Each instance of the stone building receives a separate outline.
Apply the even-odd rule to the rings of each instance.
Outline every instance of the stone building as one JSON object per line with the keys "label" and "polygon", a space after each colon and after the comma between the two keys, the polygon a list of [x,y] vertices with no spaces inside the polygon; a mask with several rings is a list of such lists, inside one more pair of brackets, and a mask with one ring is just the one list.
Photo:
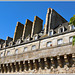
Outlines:
{"label": "stone building", "polygon": [[13,38],[7,37],[7,39],[6,40],[0,39],[0,73],[18,73],[39,74],[53,74],[70,73],[75,73],[75,46],[72,46],[72,41],[73,37],[75,34],[75,29],[74,25],[69,25],[69,23],[59,14],[53,9],[52,8],[48,8],[46,18],[46,22],[44,26],[44,30],[42,27],[43,23],[43,20],[36,16],[35,15],[34,20],[32,23],[31,21],[27,19],[25,25],[24,25],[19,22],[17,22],[17,25],[15,31],[14,36]]}

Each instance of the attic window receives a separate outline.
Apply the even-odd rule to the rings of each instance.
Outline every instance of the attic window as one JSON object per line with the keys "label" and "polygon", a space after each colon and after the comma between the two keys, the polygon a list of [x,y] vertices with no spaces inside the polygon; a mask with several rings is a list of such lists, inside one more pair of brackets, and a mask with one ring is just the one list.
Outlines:
{"label": "attic window", "polygon": [[5,48],[5,45],[2,47]]}
{"label": "attic window", "polygon": [[34,39],[37,40],[37,36],[35,36]]}
{"label": "attic window", "polygon": [[18,40],[19,45],[21,42],[21,40]]}
{"label": "attic window", "polygon": [[12,43],[8,44],[11,46],[12,46]]}
{"label": "attic window", "polygon": [[27,38],[27,41],[29,41],[29,38]]}
{"label": "attic window", "polygon": [[62,33],[63,32],[63,28],[60,28],[59,31],[59,33]]}
{"label": "attic window", "polygon": [[53,35],[53,32],[51,30],[49,33],[49,36]]}

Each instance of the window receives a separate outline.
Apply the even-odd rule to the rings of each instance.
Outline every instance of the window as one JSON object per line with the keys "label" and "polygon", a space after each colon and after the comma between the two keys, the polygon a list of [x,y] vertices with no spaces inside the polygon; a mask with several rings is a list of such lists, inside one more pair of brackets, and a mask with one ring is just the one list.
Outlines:
{"label": "window", "polygon": [[71,27],[71,29],[75,29],[73,24]]}
{"label": "window", "polygon": [[60,28],[59,31],[59,33],[62,33],[63,32],[63,28]]}
{"label": "window", "polygon": [[53,35],[53,32],[51,30],[49,33],[49,36]]}
{"label": "window", "polygon": [[35,36],[35,40],[37,40],[37,36]]}
{"label": "window", "polygon": [[1,49],[1,44],[0,47]]}
{"label": "window", "polygon": [[3,51],[1,54],[1,58],[3,55]]}
{"label": "window", "polygon": [[19,39],[18,43],[20,44],[21,41]]}
{"label": "window", "polygon": [[10,55],[10,51],[9,52],[8,50],[7,55]]}
{"label": "window", "polygon": [[32,50],[35,50],[36,48],[36,46],[34,44],[32,47]]}
{"label": "window", "polygon": [[27,38],[27,41],[29,41],[29,38]]}
{"label": "window", "polygon": [[50,41],[51,42],[47,42],[47,47],[51,47],[52,46],[52,42]]}
{"label": "window", "polygon": [[5,45],[2,47],[5,48]]}
{"label": "window", "polygon": [[69,40],[69,42],[72,42],[73,37],[70,37]]}
{"label": "window", "polygon": [[18,49],[16,49],[15,53],[18,54]]}
{"label": "window", "polygon": [[27,51],[27,47],[25,47],[24,50],[25,53]]}
{"label": "window", "polygon": [[11,46],[12,46],[12,43],[8,44]]}
{"label": "window", "polygon": [[60,45],[64,42],[62,41],[64,40],[60,39],[57,41],[58,45]]}

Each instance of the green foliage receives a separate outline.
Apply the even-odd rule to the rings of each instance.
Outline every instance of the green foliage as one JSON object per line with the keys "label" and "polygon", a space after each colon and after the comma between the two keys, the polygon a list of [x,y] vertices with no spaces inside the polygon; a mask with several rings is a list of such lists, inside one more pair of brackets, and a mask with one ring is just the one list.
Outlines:
{"label": "green foliage", "polygon": [[73,36],[72,45],[75,45],[75,36]]}
{"label": "green foliage", "polygon": [[[69,24],[74,25],[75,27],[75,15],[72,15],[74,16],[70,18],[70,20]],[[75,36],[73,36],[72,45],[75,45]]]}
{"label": "green foliage", "polygon": [[72,15],[74,16],[70,18],[70,20],[69,24],[73,24],[75,27],[75,15]]}

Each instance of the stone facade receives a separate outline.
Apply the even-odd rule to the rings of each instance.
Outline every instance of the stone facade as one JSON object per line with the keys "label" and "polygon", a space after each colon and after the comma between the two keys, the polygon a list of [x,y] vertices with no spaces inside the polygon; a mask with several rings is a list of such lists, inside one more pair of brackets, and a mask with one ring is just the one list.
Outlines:
{"label": "stone facade", "polygon": [[27,19],[26,22],[25,26],[24,27],[22,39],[24,39],[29,35],[31,35],[32,27],[33,22],[31,22],[31,21]]}
{"label": "stone facade", "polygon": [[20,39],[18,38],[22,37],[24,26],[24,25],[19,22],[17,22],[17,27],[16,25],[14,36],[13,40],[14,42],[18,40],[16,39]]}
{"label": "stone facade", "polygon": [[[69,25],[69,23],[62,17],[56,12],[51,8],[49,8],[47,13],[48,15],[49,10],[51,14],[49,14],[52,18],[51,19],[46,17],[47,18],[46,21],[51,22],[51,24],[47,24],[46,22],[44,29],[42,29],[42,24],[43,22],[39,17],[35,16],[34,21],[35,22],[31,22],[31,21],[27,19],[25,25],[22,25],[21,22],[19,27],[19,23],[17,24],[14,35],[14,38],[7,37],[7,39],[5,40],[0,39],[0,73],[9,74],[21,73],[25,74],[29,73],[27,74],[59,74],[63,73],[64,74],[66,73],[75,74],[75,44],[73,47],[72,45],[72,41],[73,37],[75,34],[75,28],[74,30],[73,25]],[[52,15],[54,14],[58,16],[57,20],[55,20],[56,18],[57,17]],[[58,21],[58,23],[54,22],[57,21]],[[46,33],[47,32],[49,33]]]}

